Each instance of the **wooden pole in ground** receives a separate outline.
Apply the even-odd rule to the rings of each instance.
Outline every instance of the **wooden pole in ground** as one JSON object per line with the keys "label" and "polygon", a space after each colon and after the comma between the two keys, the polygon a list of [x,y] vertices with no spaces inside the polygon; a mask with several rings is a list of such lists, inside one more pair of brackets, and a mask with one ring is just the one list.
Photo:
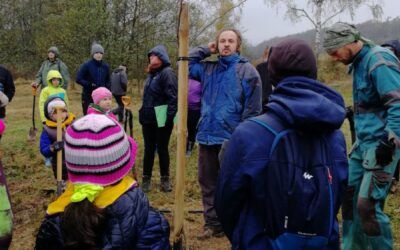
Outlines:
{"label": "wooden pole in ground", "polygon": [[186,157],[185,153],[186,149],[187,131],[187,114],[188,78],[188,54],[189,48],[188,44],[189,28],[188,5],[185,1],[181,6],[179,25],[179,50],[178,93],[178,113],[177,136],[177,156],[176,179],[174,211],[173,244],[174,249],[184,249],[184,230],[183,226],[184,218],[184,193],[185,175]]}
{"label": "wooden pole in ground", "polygon": [[[62,150],[58,150],[60,151],[57,151],[57,196],[60,196],[62,192]],[[57,142],[63,141],[62,140],[62,109],[64,109],[60,107],[56,107],[57,123],[57,132],[56,136]]]}

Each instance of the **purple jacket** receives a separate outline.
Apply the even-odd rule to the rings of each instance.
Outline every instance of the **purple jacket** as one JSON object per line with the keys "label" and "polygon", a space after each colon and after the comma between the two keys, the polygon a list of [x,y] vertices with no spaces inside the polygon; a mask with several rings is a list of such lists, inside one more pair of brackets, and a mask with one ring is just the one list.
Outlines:
{"label": "purple jacket", "polygon": [[188,99],[188,109],[191,110],[200,110],[201,106],[201,93],[202,91],[200,82],[192,79],[189,79]]}

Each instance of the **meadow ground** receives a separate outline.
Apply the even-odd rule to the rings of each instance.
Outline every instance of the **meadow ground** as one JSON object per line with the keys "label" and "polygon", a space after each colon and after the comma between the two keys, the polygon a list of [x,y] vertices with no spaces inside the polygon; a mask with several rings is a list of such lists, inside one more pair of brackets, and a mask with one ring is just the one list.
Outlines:
{"label": "meadow ground", "polygon": [[[7,108],[7,116],[6,120],[7,130],[1,141],[1,155],[11,193],[14,216],[14,229],[11,249],[16,250],[33,249],[36,234],[39,226],[44,216],[47,204],[55,199],[55,195],[51,191],[57,187],[51,169],[44,166],[43,158],[40,154],[39,149],[40,125],[38,112],[36,112],[36,122],[39,131],[34,142],[27,142],[28,131],[31,126],[32,96],[28,81],[17,79],[16,84],[17,92],[12,102]],[[198,241],[195,236],[201,232],[203,220],[202,215],[198,213],[185,213],[186,245],[188,249],[229,249],[230,245],[226,238],[212,239],[204,241]],[[202,210],[200,190],[197,180],[197,147],[193,155],[188,158],[185,183],[185,200],[186,210]],[[152,205],[158,209],[173,210],[174,192],[166,194],[159,191],[159,185],[158,163],[156,159],[153,172],[153,189],[148,195]],[[400,250],[400,200],[397,196],[389,196],[385,210],[389,215],[392,221],[392,226],[395,239],[395,248]],[[143,152],[143,140],[140,126],[137,120],[137,111],[140,105],[140,98],[134,97],[131,108],[134,112],[134,136],[139,146],[138,154],[135,166],[139,176],[141,176]],[[70,99],[71,111],[79,117],[82,115],[80,101],[80,90],[78,86],[75,90],[69,90],[68,94]],[[346,103],[350,103],[351,86],[342,81],[331,85],[345,96]],[[174,133],[170,142],[171,168],[171,176],[174,177],[176,157],[176,134]],[[342,126],[348,140],[350,137],[347,122]],[[165,215],[172,225],[172,213],[165,213]]]}

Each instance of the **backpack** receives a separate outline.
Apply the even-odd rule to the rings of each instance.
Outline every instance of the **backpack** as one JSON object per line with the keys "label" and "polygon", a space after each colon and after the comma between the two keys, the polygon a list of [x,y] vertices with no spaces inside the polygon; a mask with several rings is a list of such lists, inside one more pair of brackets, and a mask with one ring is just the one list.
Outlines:
{"label": "backpack", "polygon": [[322,249],[328,245],[335,219],[334,210],[334,201],[332,187],[332,161],[326,137],[322,134],[313,135],[290,129],[284,128],[282,124],[269,116],[249,119],[265,128],[275,136],[270,150],[264,179],[263,188],[272,191],[267,192],[262,205],[258,208],[264,224],[264,233],[274,249]]}

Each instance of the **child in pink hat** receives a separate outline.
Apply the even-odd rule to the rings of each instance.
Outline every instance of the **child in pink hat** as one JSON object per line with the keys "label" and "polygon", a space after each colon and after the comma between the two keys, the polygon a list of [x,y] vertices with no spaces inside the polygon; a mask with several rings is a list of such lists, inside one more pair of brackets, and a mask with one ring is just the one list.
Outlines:
{"label": "child in pink hat", "polygon": [[115,115],[111,110],[112,102],[112,94],[107,88],[103,87],[98,88],[92,92],[92,98],[94,103],[90,104],[87,113],[90,114],[104,114],[117,121],[117,117]]}

